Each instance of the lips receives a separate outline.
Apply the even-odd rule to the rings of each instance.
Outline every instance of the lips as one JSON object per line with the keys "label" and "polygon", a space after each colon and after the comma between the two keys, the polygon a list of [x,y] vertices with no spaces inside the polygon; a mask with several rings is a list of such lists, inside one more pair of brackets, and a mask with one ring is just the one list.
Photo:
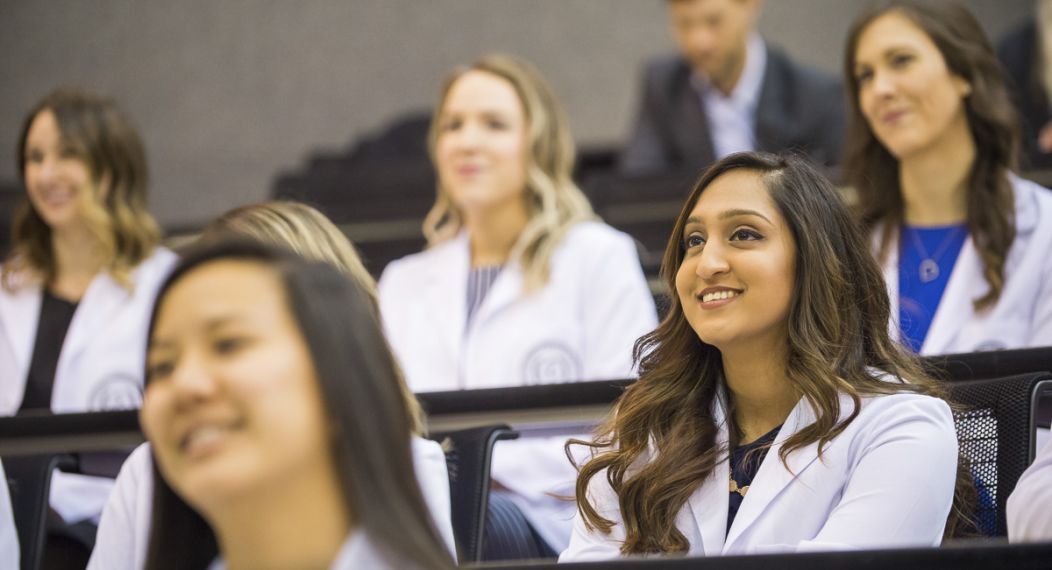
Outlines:
{"label": "lips", "polygon": [[882,123],[892,125],[900,121],[909,111],[903,110],[893,110],[881,114],[880,119]]}
{"label": "lips", "polygon": [[457,174],[461,176],[466,177],[474,176],[482,172],[482,167],[477,165],[464,165],[456,168]]}
{"label": "lips", "polygon": [[695,296],[700,302],[702,307],[707,309],[720,307],[733,301],[743,294],[743,290],[726,287],[711,287],[705,289]]}
{"label": "lips", "polygon": [[223,443],[232,433],[237,431],[243,426],[243,422],[205,422],[196,424],[186,431],[179,440],[179,449],[182,454],[192,458],[207,454]]}

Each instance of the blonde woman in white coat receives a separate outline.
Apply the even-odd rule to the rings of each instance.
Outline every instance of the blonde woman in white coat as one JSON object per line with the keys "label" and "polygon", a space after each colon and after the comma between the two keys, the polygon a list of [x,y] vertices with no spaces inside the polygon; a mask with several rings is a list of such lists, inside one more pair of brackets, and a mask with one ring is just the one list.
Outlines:
{"label": "blonde woman in white coat", "polygon": [[[634,373],[631,359],[633,342],[656,325],[655,310],[631,238],[597,221],[586,198],[570,178],[575,155],[568,125],[549,87],[531,64],[510,56],[491,55],[453,73],[445,85],[430,128],[430,148],[439,179],[437,201],[423,224],[429,249],[389,264],[379,283],[381,312],[388,337],[414,392],[499,387],[631,377]],[[498,444],[492,472],[547,541],[558,550],[568,540],[570,512],[567,503],[551,498],[546,492],[566,493],[574,475],[558,441],[532,439]]]}
{"label": "blonde woman in white coat", "polygon": [[[26,189],[26,201],[15,217],[13,250],[0,271],[0,354],[10,356],[0,360],[0,414],[78,412],[137,408],[141,402],[146,323],[156,290],[175,260],[175,255],[160,246],[159,230],[146,209],[147,177],[144,148],[133,126],[110,99],[78,90],[58,90],[45,97],[26,117],[18,148],[19,171]],[[52,481],[51,506],[67,524],[98,517],[113,481],[107,479],[56,473]]]}
{"label": "blonde woman in white coat", "polygon": [[958,2],[897,0],[884,2],[860,15],[850,31],[845,58],[851,113],[845,169],[849,183],[859,191],[862,220],[872,233],[874,248],[882,264],[893,306],[893,327],[914,351],[926,355],[1052,345],[1052,208],[1052,192],[1011,174],[1017,151],[1017,123],[997,59],[978,21]]}
{"label": "blonde woman in white coat", "polygon": [[800,158],[742,152],[716,163],[697,183],[676,222],[664,259],[661,275],[674,293],[668,314],[657,329],[641,341],[640,379],[627,389],[592,442],[581,442],[594,453],[581,467],[577,487],[578,515],[570,545],[560,561],[603,560],[629,555],[670,554],[701,556],[782,551],[939,545],[946,529],[958,476],[958,448],[951,410],[911,355],[891,339],[887,326],[889,306],[880,271],[865,245],[865,241],[831,184]]}

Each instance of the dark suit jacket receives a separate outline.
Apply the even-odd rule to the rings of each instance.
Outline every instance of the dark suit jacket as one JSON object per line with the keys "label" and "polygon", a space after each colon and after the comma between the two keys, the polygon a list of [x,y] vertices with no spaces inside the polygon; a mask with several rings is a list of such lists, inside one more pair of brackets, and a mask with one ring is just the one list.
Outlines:
{"label": "dark suit jacket", "polygon": [[[768,46],[766,67],[756,110],[756,138],[758,150],[775,152],[785,150],[803,151],[819,165],[831,166],[839,162],[845,126],[842,88],[839,81],[827,75],[794,63],[781,51]],[[622,152],[619,168],[625,174],[639,174],[688,169],[703,169],[715,161],[714,148],[700,97],[691,84],[691,70],[686,60],[679,55],[655,60],[647,65],[642,100],[633,135]]]}
{"label": "dark suit jacket", "polygon": [[1052,120],[1052,111],[1049,107],[1047,96],[1040,80],[1040,59],[1036,24],[1031,20],[1004,37],[998,45],[998,55],[1008,75],[1008,82],[1020,117],[1021,137],[1021,168],[1026,169],[1045,169],[1052,168],[1052,155],[1042,152],[1038,146],[1038,136],[1043,126]]}

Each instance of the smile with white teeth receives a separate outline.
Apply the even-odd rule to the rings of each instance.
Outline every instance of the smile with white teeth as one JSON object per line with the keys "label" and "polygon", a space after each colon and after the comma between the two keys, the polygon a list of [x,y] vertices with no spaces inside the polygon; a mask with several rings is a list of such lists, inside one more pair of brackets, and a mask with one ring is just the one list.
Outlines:
{"label": "smile with white teeth", "polygon": [[728,299],[736,296],[741,293],[737,291],[723,290],[704,294],[702,297],[702,302],[708,302]]}
{"label": "smile with white teeth", "polygon": [[225,437],[232,430],[229,426],[205,425],[191,431],[183,437],[180,447],[183,452],[187,453],[191,453],[199,449],[206,448]]}

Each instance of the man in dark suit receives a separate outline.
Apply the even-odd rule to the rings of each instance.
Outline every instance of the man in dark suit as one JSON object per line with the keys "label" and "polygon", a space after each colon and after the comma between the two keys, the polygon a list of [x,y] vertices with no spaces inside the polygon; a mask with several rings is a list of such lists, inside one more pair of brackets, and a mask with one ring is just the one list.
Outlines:
{"label": "man in dark suit", "polygon": [[666,0],[672,35],[681,53],[655,60],[647,65],[640,108],[632,136],[620,156],[619,167],[624,174],[640,174],[703,169],[721,157],[742,150],[795,150],[804,152],[820,165],[832,166],[839,161],[845,126],[841,84],[837,79],[792,62],[783,52],[767,45],[755,30],[762,0]]}

